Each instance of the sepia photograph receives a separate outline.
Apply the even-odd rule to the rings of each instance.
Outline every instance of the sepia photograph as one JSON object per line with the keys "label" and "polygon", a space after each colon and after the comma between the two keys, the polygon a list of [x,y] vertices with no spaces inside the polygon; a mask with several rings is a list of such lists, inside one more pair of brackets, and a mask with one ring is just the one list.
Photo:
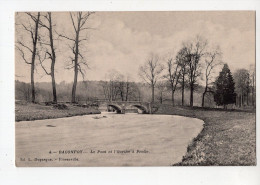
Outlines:
{"label": "sepia photograph", "polygon": [[145,167],[208,166],[256,166],[256,17],[256,11],[223,11],[64,11],[60,12],[56,11],[16,11],[14,24],[15,102],[15,167]]}

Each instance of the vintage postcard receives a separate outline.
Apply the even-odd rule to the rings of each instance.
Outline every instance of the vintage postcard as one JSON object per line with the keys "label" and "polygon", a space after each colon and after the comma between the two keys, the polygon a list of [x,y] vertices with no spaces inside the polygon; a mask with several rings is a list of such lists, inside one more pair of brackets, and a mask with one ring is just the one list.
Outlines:
{"label": "vintage postcard", "polygon": [[63,167],[170,166],[256,166],[256,75],[255,64],[256,48],[255,11],[173,11],[89,12],[15,12],[15,163],[17,167]]}

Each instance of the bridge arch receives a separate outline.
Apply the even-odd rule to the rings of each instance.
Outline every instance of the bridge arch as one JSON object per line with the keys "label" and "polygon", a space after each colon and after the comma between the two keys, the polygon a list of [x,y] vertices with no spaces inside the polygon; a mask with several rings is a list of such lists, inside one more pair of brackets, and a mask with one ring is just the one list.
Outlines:
{"label": "bridge arch", "polygon": [[109,104],[106,106],[111,107],[115,110],[116,110],[117,113],[122,113],[122,109],[119,105],[113,104]]}
{"label": "bridge arch", "polygon": [[138,109],[143,111],[144,114],[145,112],[145,114],[149,112],[146,106],[145,106],[138,104],[133,104],[129,106],[134,107],[138,108]]}

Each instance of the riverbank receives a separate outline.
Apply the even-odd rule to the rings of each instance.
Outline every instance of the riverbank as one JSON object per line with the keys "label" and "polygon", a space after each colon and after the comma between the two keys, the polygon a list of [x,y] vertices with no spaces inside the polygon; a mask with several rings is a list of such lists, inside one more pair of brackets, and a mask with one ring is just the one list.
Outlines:
{"label": "riverbank", "polygon": [[48,106],[42,104],[22,103],[16,103],[15,106],[15,121],[28,121],[35,120],[50,119],[68,117],[83,115],[94,114],[100,114],[100,111],[96,109],[91,107],[87,108],[66,104],[67,108],[61,109],[53,107],[52,105]]}
{"label": "riverbank", "polygon": [[230,166],[256,165],[256,114],[253,112],[246,112],[234,110],[227,110],[195,108],[183,107],[172,107],[168,105],[164,105],[159,108],[156,114],[167,114],[194,117],[202,120],[205,122],[204,127],[200,134],[195,138],[189,146],[186,154],[183,158],[182,162],[175,164],[177,166],[205,166],[209,165]]}

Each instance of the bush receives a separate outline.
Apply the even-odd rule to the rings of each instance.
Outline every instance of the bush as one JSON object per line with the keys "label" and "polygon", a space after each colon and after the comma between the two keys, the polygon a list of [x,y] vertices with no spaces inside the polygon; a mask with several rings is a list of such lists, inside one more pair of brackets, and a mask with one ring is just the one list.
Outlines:
{"label": "bush", "polygon": [[52,106],[54,107],[54,108],[62,110],[68,109],[68,106],[64,104],[56,104]]}

